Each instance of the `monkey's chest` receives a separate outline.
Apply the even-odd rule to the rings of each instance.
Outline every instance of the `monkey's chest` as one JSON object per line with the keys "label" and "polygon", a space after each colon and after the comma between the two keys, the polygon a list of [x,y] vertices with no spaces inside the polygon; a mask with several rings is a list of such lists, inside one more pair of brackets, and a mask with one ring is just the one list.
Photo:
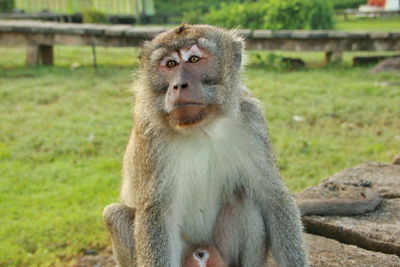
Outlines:
{"label": "monkey's chest", "polygon": [[193,161],[190,167],[186,168],[181,166],[186,171],[178,172],[176,177],[176,186],[173,195],[173,212],[177,219],[178,226],[180,231],[181,238],[190,243],[204,243],[212,237],[214,226],[216,222],[220,207],[220,203],[222,186],[218,178],[213,175],[209,165],[198,157],[197,160]]}
{"label": "monkey's chest", "polygon": [[177,194],[177,201],[180,202],[180,207],[178,217],[181,217],[178,221],[181,237],[187,241],[193,243],[204,243],[212,237],[220,206],[220,192],[217,185],[212,186],[208,185],[206,186],[197,188],[194,186],[192,190],[184,191],[183,190]]}
{"label": "monkey's chest", "polygon": [[203,138],[181,139],[170,146],[169,164],[166,170],[170,174],[172,186],[173,187],[171,213],[181,233],[181,238],[193,243],[204,243],[211,240],[220,211],[222,201],[236,186],[241,177],[252,175],[248,173],[255,169],[252,165],[253,158],[248,137],[242,128],[228,121],[219,124],[209,136]]}
{"label": "monkey's chest", "polygon": [[211,153],[207,153],[200,149],[197,155],[192,155],[186,159],[181,158],[180,162],[174,166],[174,177],[175,189],[172,194],[172,204],[171,211],[179,228],[181,237],[185,241],[192,243],[206,243],[212,239],[213,233],[220,211],[222,199],[227,192],[232,191],[231,188],[235,185],[236,167],[226,168],[219,163]]}

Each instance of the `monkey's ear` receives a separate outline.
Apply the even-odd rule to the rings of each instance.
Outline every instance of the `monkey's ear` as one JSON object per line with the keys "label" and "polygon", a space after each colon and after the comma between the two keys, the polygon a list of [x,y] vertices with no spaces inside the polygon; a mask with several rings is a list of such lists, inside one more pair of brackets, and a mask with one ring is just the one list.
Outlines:
{"label": "monkey's ear", "polygon": [[233,43],[233,63],[235,67],[239,69],[241,67],[243,58],[244,45],[244,41],[242,38],[238,37]]}
{"label": "monkey's ear", "polygon": [[243,37],[242,38],[239,34],[239,28],[240,30],[239,26],[238,28],[229,31],[229,33],[233,40],[233,46],[232,44],[233,54],[233,62],[234,66],[238,69],[241,67],[243,59],[243,56],[245,44]]}
{"label": "monkey's ear", "polygon": [[186,30],[188,26],[189,25],[185,22],[181,22],[180,26],[176,28],[175,32],[178,34],[179,34]]}
{"label": "monkey's ear", "polygon": [[152,49],[152,45],[151,41],[144,41],[143,44],[143,50],[146,51],[150,50]]}

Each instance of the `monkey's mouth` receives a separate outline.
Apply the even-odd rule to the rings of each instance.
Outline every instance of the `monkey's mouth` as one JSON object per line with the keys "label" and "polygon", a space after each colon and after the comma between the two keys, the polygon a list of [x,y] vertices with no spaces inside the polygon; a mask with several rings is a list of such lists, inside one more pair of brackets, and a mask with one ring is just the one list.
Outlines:
{"label": "monkey's mouth", "polygon": [[206,104],[193,102],[187,102],[183,103],[178,103],[174,105],[174,109],[169,113],[169,118],[172,124],[182,127],[192,126],[199,123],[204,120],[204,119],[210,112],[210,106]]}
{"label": "monkey's mouth", "polygon": [[207,106],[203,103],[195,102],[184,102],[182,103],[177,103],[174,105],[174,109],[186,107],[197,106]]}

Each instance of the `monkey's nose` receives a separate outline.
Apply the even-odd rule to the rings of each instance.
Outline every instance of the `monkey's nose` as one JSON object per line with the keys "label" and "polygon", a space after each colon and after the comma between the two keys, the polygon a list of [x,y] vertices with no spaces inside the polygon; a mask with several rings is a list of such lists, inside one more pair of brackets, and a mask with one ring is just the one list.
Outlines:
{"label": "monkey's nose", "polygon": [[177,84],[173,86],[173,89],[177,90],[178,89],[184,89],[188,87],[188,83],[180,83],[182,84]]}

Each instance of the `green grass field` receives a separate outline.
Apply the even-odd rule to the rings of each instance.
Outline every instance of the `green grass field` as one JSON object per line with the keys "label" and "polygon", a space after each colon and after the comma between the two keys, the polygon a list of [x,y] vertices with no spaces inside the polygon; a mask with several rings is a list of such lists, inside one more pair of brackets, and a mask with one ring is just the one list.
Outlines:
{"label": "green grass field", "polygon": [[[131,125],[131,80],[135,78],[134,69],[137,65],[137,49],[98,48],[98,70],[91,68],[91,53],[89,48],[56,47],[56,67],[29,69],[23,68],[25,49],[18,48],[0,48],[0,266],[56,266],[73,263],[74,258],[88,248],[101,250],[110,244],[101,220],[101,211],[106,204],[117,201],[120,181],[121,160]],[[342,66],[315,68],[292,72],[271,70],[262,67],[249,67],[244,76],[253,93],[262,101],[274,146],[285,182],[292,191],[297,191],[308,186],[317,184],[320,180],[344,168],[358,164],[366,160],[388,162],[400,151],[400,76],[396,73],[370,75],[367,68],[352,68],[346,63]],[[315,62],[322,60],[322,53],[298,54],[308,61]],[[254,53],[249,56],[251,65]],[[349,53],[345,62],[349,62]]]}
{"label": "green grass field", "polygon": [[371,31],[400,31],[400,16],[391,17],[371,18],[358,18],[353,16],[349,16],[348,20],[344,20],[343,16],[336,16],[336,29],[339,30],[352,31],[350,30]]}

